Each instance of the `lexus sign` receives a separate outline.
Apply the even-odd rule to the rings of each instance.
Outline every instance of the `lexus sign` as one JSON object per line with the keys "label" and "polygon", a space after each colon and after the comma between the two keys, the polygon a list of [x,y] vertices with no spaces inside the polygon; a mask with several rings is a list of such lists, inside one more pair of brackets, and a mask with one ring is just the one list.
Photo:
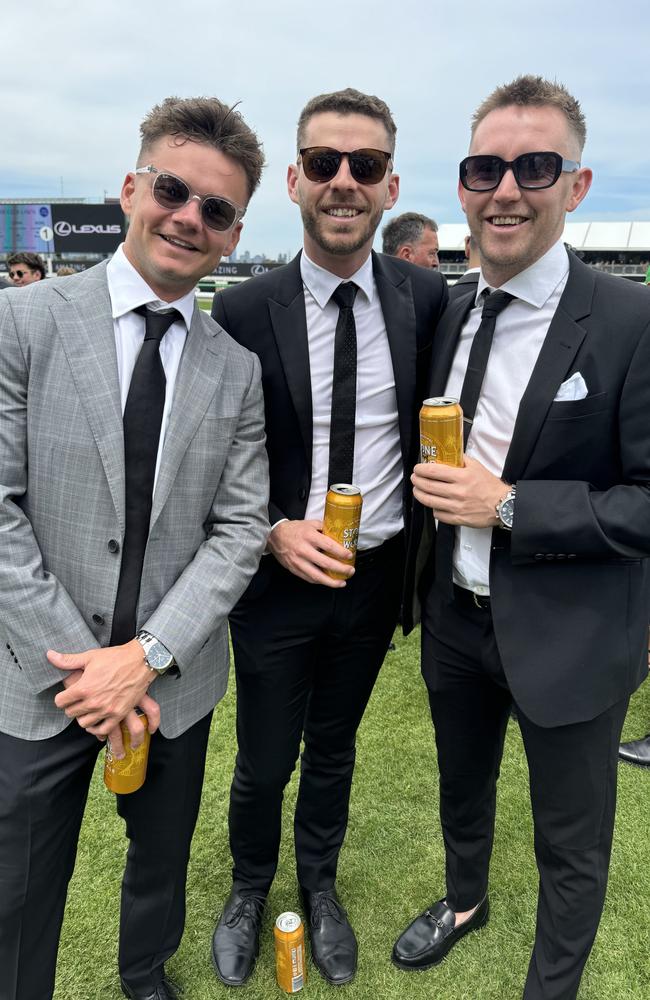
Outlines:
{"label": "lexus sign", "polygon": [[123,214],[119,205],[91,204],[56,204],[52,205],[52,225],[54,233],[54,253],[93,253],[112,254],[124,239],[125,231]]}

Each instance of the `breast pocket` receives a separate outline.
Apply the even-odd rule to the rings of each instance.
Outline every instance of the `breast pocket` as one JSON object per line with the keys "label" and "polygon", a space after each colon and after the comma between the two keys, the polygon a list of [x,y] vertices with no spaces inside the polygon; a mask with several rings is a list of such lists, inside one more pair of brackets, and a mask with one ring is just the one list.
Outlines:
{"label": "breast pocket", "polygon": [[547,420],[568,420],[591,416],[607,409],[608,405],[608,392],[604,391],[578,400],[560,401],[553,402],[548,412]]}

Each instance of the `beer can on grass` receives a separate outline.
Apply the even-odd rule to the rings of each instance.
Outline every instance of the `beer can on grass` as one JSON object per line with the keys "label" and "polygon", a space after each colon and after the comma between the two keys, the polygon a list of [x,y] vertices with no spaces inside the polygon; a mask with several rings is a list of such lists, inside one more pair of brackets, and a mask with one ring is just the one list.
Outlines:
{"label": "beer can on grass", "polygon": [[[355,562],[362,506],[363,502],[360,489],[354,485],[346,484],[336,484],[330,486],[326,498],[323,526],[323,534],[336,541],[353,554],[351,560],[340,560],[353,566]],[[347,579],[347,574],[326,570],[327,575],[334,579]]]}
{"label": "beer can on grass", "polygon": [[275,923],[274,931],[277,983],[288,994],[296,993],[303,988],[306,979],[304,955],[304,929],[300,916],[292,912],[285,912],[278,917]]}
{"label": "beer can on grass", "polygon": [[437,397],[424,400],[420,414],[421,462],[437,462],[457,467],[463,467],[463,413],[458,400],[450,397]]}
{"label": "beer can on grass", "polygon": [[146,776],[150,738],[147,717],[144,713],[138,712],[138,717],[145,730],[144,741],[136,750],[132,749],[129,730],[124,722],[120,725],[124,745],[125,757],[119,760],[114,757],[109,741],[107,741],[105,756],[104,781],[107,788],[117,794],[128,794],[136,791],[143,785]]}

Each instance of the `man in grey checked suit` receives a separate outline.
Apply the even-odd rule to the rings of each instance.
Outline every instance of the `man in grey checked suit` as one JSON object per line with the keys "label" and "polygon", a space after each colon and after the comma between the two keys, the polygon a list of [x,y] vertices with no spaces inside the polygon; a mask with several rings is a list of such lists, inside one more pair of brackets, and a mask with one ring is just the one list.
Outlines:
{"label": "man in grey checked suit", "polygon": [[[69,278],[2,295],[0,307],[0,1000],[45,1000],[52,996],[59,934],[89,782],[103,739],[109,735],[120,753],[119,723],[123,720],[136,732],[136,706],[148,713],[153,734],[146,782],[140,791],[116,799],[130,842],[122,892],[119,963],[122,991],[135,1000],[172,1000],[177,992],[165,975],[164,962],[176,951],[183,931],[187,864],[199,804],[211,711],[225,691],[228,668],[227,617],[255,570],[266,540],[268,494],[259,363],[194,304],[194,284],[237,245],[244,209],[260,178],[264,158],[256,138],[240,116],[215,99],[169,99],[144,118],[138,168],[126,175],[120,200],[131,221],[126,240],[111,262]],[[146,396],[142,428],[148,418],[150,384],[142,381],[142,358],[161,307],[176,309],[151,357],[162,386],[159,421],[148,456],[153,486],[146,497],[142,556],[133,581],[133,526],[143,514],[133,502],[143,431],[126,416]],[[132,627],[116,627],[127,576],[132,595]]]}

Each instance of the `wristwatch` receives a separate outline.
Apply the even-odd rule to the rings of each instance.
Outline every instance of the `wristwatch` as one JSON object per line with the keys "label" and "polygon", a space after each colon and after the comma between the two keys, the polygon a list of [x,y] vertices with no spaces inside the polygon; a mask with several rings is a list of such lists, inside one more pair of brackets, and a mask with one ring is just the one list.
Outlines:
{"label": "wristwatch", "polygon": [[150,669],[160,676],[164,675],[171,667],[175,666],[175,660],[173,655],[162,642],[145,630],[141,630],[137,635],[136,638],[143,647],[145,662]]}
{"label": "wristwatch", "polygon": [[516,486],[511,486],[507,493],[496,505],[496,514],[500,522],[499,526],[507,530],[512,530],[514,518],[514,512],[516,492]]}

